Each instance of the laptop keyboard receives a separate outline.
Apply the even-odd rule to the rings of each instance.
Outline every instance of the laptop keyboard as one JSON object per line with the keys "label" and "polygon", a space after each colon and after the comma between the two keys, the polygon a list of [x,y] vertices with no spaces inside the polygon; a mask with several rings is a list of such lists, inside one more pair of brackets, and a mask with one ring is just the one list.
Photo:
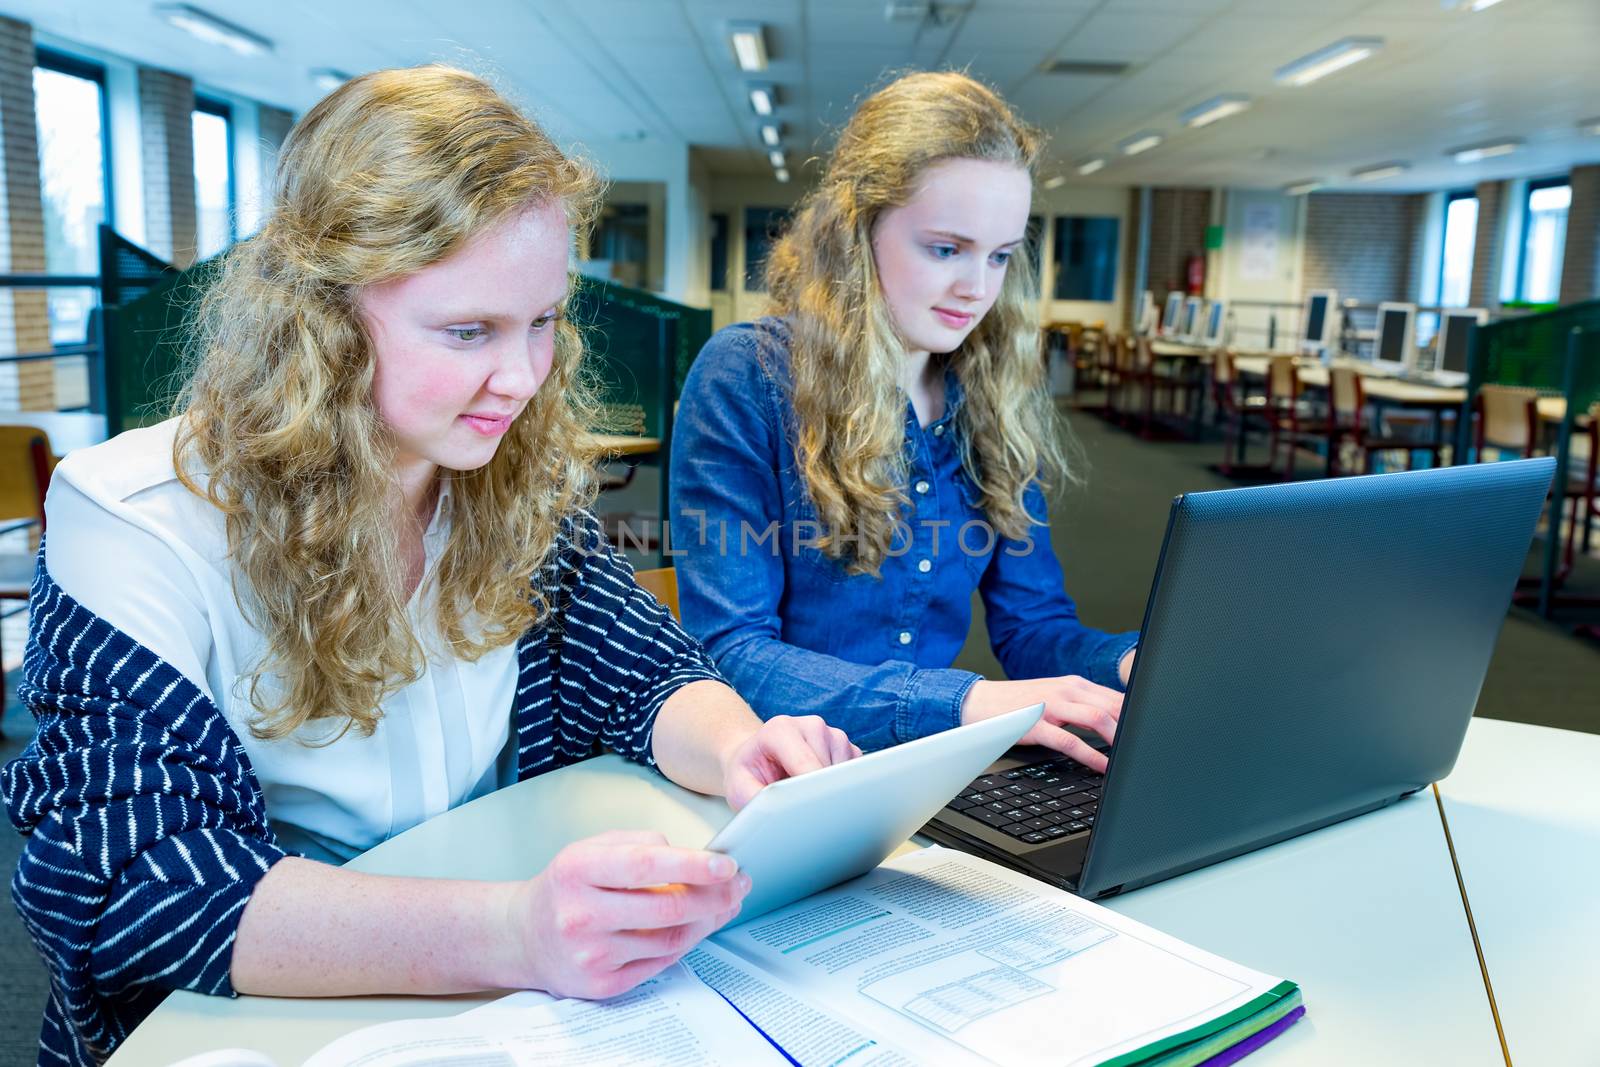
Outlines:
{"label": "laptop keyboard", "polygon": [[1025,843],[1039,844],[1091,829],[1095,821],[1104,777],[1069,759],[1058,758],[979,777],[946,806],[946,811],[954,811],[984,823]]}

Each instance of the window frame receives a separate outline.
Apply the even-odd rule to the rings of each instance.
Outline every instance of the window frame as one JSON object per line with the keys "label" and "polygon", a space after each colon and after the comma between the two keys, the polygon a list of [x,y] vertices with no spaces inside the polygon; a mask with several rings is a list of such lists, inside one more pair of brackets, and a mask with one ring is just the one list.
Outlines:
{"label": "window frame", "polygon": [[[1566,186],[1570,188],[1571,174],[1563,174],[1545,178],[1528,180],[1523,193],[1521,208],[1521,229],[1518,252],[1518,262],[1513,300],[1519,303],[1530,303],[1525,291],[1528,241],[1532,218],[1531,201],[1534,193],[1542,189]],[[1563,249],[1565,246],[1565,233],[1563,233]],[[1557,289],[1559,302],[1559,279]],[[1557,264],[1558,272],[1562,264]]]}
{"label": "window frame", "polygon": [[[212,115],[223,119],[226,125],[227,201],[226,217],[227,223],[227,240],[221,252],[234,245],[239,239],[237,214],[238,204],[238,188],[235,157],[237,130],[232,105],[226,101],[196,91],[192,111]],[[198,212],[198,189],[196,195],[196,211]]]}
{"label": "window frame", "polygon": [[104,66],[52,48],[35,45],[33,67],[94,82],[99,88],[100,132],[102,163],[104,225],[115,229],[114,164],[111,144],[109,94]]}

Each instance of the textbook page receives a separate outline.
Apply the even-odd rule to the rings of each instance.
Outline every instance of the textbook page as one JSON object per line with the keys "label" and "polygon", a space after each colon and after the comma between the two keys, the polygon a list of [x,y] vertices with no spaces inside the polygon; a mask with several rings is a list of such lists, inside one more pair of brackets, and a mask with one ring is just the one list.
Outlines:
{"label": "textbook page", "polygon": [[1208,1022],[1272,991],[1280,980],[1232,963],[1087,901],[982,859],[936,846],[892,859],[867,875],[717,934],[712,942],[743,960],[767,979],[921,1061],[933,1055],[944,1061],[951,1041],[979,1059],[1001,1064],[1096,1064]]}
{"label": "textbook page", "polygon": [[699,979],[726,998],[751,1024],[759,1029],[801,1067],[912,1067],[929,1062],[950,1063],[980,1063],[955,1045],[941,1050],[946,1054],[930,1059],[925,1045],[915,1057],[880,1038],[870,1035],[757,970],[739,957],[708,941],[684,957],[683,964]]}
{"label": "textbook page", "polygon": [[629,992],[603,1002],[554,998],[538,992],[516,993],[459,1016],[391,1022],[362,1029],[328,1044],[306,1061],[305,1067],[576,1067],[601,1064],[622,1067],[788,1067],[789,1062],[722,998],[676,965]]}

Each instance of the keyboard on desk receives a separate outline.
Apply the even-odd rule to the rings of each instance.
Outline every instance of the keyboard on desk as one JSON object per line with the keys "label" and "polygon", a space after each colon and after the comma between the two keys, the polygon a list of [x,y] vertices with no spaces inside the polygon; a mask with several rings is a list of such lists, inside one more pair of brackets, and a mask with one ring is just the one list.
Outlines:
{"label": "keyboard on desk", "polygon": [[1104,777],[1069,759],[1059,758],[1002,772],[991,773],[976,779],[945,808],[982,822],[1028,844],[1038,844],[1090,830],[1095,822]]}

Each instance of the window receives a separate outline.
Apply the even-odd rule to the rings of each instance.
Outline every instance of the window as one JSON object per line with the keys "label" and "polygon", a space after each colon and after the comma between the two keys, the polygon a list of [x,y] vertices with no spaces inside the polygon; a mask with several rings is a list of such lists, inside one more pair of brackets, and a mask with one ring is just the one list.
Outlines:
{"label": "window", "polygon": [[[98,273],[98,225],[110,221],[109,179],[103,72],[90,64],[40,50],[33,73],[45,242],[45,271],[52,274],[91,275]],[[47,290],[51,345],[80,344],[86,340],[88,313],[97,300],[95,288]]]}
{"label": "window", "polygon": [[1084,217],[1068,216],[1056,218],[1054,247],[1055,261],[1054,297],[1058,299],[1108,302],[1114,300],[1118,250],[1119,219],[1109,217]]}
{"label": "window", "polygon": [[[1479,201],[1471,190],[1451,192],[1446,199],[1437,302],[1442,307],[1466,307],[1470,300],[1472,266],[1475,244]],[[1438,331],[1438,313],[1426,312],[1417,317],[1418,344],[1427,345]]]}
{"label": "window", "polygon": [[231,112],[226,104],[197,97],[192,123],[196,196],[196,236],[197,258],[204,259],[215,255],[230,245],[236,237],[234,216],[235,198],[232,158],[232,131]]}
{"label": "window", "polygon": [[1568,212],[1571,199],[1571,187],[1566,178],[1529,182],[1524,211],[1523,245],[1518,273],[1517,300],[1530,303],[1550,303],[1558,300]]}
{"label": "window", "polygon": [[771,247],[788,222],[789,213],[787,208],[750,207],[745,209],[745,291],[750,292],[765,292],[764,272],[766,260]]}
{"label": "window", "polygon": [[1451,193],[1446,206],[1438,304],[1447,307],[1465,307],[1469,304],[1472,263],[1474,253],[1479,202],[1475,194],[1468,192]]}

